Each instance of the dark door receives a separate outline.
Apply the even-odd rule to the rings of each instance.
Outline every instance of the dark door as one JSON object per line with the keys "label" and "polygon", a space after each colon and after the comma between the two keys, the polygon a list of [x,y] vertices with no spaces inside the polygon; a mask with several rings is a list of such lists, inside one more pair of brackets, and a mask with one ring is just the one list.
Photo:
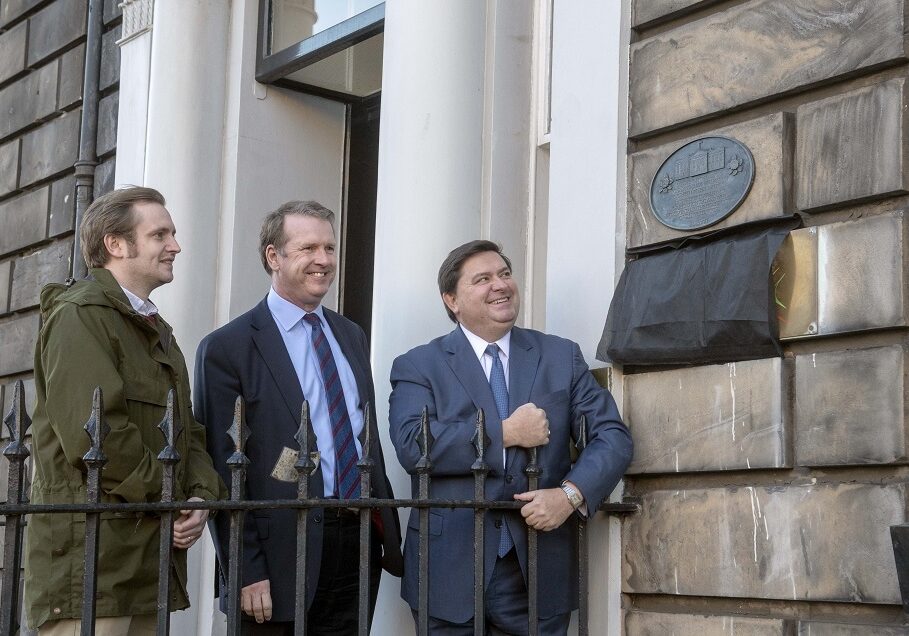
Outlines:
{"label": "dark door", "polygon": [[375,230],[379,136],[380,94],[349,106],[349,135],[346,221],[343,247],[344,253],[344,275],[340,301],[342,314],[361,326],[369,337],[371,329],[374,255],[375,249]]}

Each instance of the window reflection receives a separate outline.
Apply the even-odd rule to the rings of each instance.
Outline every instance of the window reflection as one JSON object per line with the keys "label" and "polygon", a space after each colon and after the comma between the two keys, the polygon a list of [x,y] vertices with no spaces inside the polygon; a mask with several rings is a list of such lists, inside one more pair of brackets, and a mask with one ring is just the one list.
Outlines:
{"label": "window reflection", "polygon": [[373,7],[381,4],[382,0],[271,0],[271,53],[277,52],[311,36],[321,32]]}

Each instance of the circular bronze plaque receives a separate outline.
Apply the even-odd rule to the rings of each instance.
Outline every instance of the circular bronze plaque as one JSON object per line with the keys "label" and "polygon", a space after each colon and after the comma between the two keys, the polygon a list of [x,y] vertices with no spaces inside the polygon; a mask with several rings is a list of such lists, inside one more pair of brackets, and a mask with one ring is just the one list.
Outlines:
{"label": "circular bronze plaque", "polygon": [[679,230],[696,230],[708,227],[724,219],[741,205],[750,191],[755,175],[754,162],[751,152],[744,144],[729,138],[714,136],[695,140],[678,149],[665,160],[656,173],[651,184],[650,193],[651,208],[659,221],[668,227]]}

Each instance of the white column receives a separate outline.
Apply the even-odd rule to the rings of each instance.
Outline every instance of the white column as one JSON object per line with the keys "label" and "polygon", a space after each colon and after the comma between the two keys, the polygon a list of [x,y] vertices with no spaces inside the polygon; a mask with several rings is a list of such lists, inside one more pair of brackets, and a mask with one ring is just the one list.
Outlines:
{"label": "white column", "polygon": [[155,4],[148,105],[144,183],[162,191],[177,229],[177,238],[184,249],[175,261],[175,280],[154,293],[155,302],[162,306],[162,313],[171,321],[188,357],[192,357],[196,345],[209,330],[214,316],[223,140],[226,66],[230,4],[219,0],[157,0]]}
{"label": "white column", "polygon": [[[386,422],[389,372],[394,357],[452,329],[445,313],[435,281],[439,265],[452,247],[481,236],[481,212],[484,102],[484,65],[486,5],[482,0],[388,0],[386,7],[382,103],[379,153],[372,342],[373,369],[380,422]],[[400,597],[399,580],[384,576],[373,631],[378,634],[400,634],[413,632],[413,618]],[[385,426],[380,426],[388,471],[397,496],[410,496],[410,480],[397,463]]]}
{"label": "white column", "polygon": [[[618,143],[618,126],[625,113],[620,73],[627,73],[627,56],[621,64],[620,33],[631,31],[626,24],[630,3],[579,0],[554,3],[552,67],[551,137],[546,314],[546,330],[577,341],[590,366],[603,366],[594,359],[615,284],[616,243],[625,244],[616,238],[617,191],[624,194],[624,183],[617,184],[617,156],[624,155],[624,142]],[[600,516],[592,520],[589,535],[590,573],[590,634],[622,634],[620,522]],[[621,391],[615,396],[621,405]]]}
{"label": "white column", "polygon": [[[173,326],[191,372],[196,345],[214,323],[224,115],[226,64],[230,3],[217,0],[132,0],[124,6],[124,37],[121,42],[121,72],[116,183],[155,187],[165,196],[183,251],[175,262],[175,281],[154,291],[153,299]],[[210,633],[213,610],[212,586],[214,549],[208,537],[189,550],[188,589],[192,606],[188,611],[172,614],[171,626],[173,633],[197,634]]]}

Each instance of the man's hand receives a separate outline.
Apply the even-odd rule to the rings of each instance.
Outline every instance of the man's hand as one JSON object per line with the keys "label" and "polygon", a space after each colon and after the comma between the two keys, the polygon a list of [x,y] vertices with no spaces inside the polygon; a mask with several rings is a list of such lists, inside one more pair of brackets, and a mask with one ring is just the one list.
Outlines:
{"label": "man's hand", "polygon": [[[208,510],[180,510],[180,516],[174,521],[173,547],[179,549],[188,549],[202,536],[208,516]],[[191,497],[187,501],[203,501],[203,499],[196,497]]]}
{"label": "man's hand", "polygon": [[561,526],[574,510],[562,488],[550,488],[514,494],[514,499],[527,502],[521,509],[521,513],[528,525],[538,530],[545,531],[550,531]]}
{"label": "man's hand", "polygon": [[532,403],[526,403],[517,408],[509,417],[502,421],[503,439],[503,444],[506,448],[514,446],[529,448],[549,444],[549,425],[545,411],[537,407]]}
{"label": "man's hand", "polygon": [[255,618],[256,622],[259,623],[270,620],[272,616],[272,600],[270,592],[270,581],[267,579],[250,584],[241,589],[241,608],[244,613]]}

